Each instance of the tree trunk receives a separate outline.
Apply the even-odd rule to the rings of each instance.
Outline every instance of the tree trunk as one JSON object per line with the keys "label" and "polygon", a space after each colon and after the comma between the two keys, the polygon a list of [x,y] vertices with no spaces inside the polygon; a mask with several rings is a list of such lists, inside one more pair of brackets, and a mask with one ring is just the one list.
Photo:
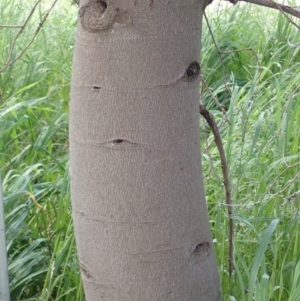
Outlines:
{"label": "tree trunk", "polygon": [[219,299],[219,280],[206,206],[200,165],[198,112],[199,90],[199,60],[203,1],[195,0],[81,0],[73,66],[70,120],[71,191],[75,232],[81,271],[87,301],[215,301]]}

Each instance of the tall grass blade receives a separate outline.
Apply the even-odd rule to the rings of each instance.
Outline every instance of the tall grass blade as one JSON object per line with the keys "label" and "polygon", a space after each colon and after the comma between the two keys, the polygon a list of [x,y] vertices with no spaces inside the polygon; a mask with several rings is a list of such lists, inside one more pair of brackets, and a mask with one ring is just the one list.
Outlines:
{"label": "tall grass blade", "polygon": [[6,237],[5,232],[4,208],[3,204],[2,183],[1,172],[0,174],[0,301],[10,301],[9,284],[8,272],[7,257]]}
{"label": "tall grass blade", "polygon": [[289,301],[299,301],[300,299],[300,262],[299,260],[295,268],[294,274],[291,291],[291,295]]}
{"label": "tall grass blade", "polygon": [[274,219],[270,224],[266,230],[262,238],[261,239],[260,243],[254,258],[253,260],[253,264],[250,272],[249,287],[249,296],[248,301],[252,300],[255,289],[258,276],[258,272],[263,260],[264,256],[265,253],[268,246],[271,241],[271,237],[277,226],[279,221],[279,219]]}

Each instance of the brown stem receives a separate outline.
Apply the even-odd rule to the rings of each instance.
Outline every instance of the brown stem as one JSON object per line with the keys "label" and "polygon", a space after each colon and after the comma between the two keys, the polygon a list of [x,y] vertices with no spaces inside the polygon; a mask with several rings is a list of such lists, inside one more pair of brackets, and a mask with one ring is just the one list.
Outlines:
{"label": "brown stem", "polygon": [[54,0],[52,4],[48,10],[45,14],[38,26],[32,38],[31,39],[19,54],[13,59],[12,60],[13,54],[13,50],[15,46],[16,42],[18,38],[22,33],[28,24],[28,23],[36,9],[41,0],[38,0],[33,7],[23,25],[8,25],[10,26],[0,25],[0,27],[20,28],[18,32],[14,38],[10,46],[9,56],[8,57],[6,62],[2,68],[0,68],[0,73],[1,73],[14,63],[23,55],[33,42],[36,37],[38,34],[49,15],[50,12],[53,8],[57,2],[59,0]]}
{"label": "brown stem", "polygon": [[234,246],[233,248],[234,232],[234,225],[232,217],[233,215],[233,207],[231,197],[231,193],[229,177],[228,168],[226,160],[225,152],[223,146],[222,141],[219,130],[212,114],[206,109],[204,105],[200,104],[199,107],[199,112],[205,119],[209,125],[212,132],[214,136],[214,139],[220,155],[222,172],[223,176],[223,181],[225,189],[225,197],[228,211],[229,219],[229,259],[228,257],[229,263],[228,269],[229,273],[230,278],[234,267],[233,254]]}

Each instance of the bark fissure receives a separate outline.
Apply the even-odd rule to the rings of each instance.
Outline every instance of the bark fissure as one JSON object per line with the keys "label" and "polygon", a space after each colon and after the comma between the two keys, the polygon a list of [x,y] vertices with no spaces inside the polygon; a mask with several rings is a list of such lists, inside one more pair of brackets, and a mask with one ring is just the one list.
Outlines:
{"label": "bark fissure", "polygon": [[79,262],[79,266],[81,271],[86,278],[88,279],[92,279],[91,273],[88,271],[88,269],[83,263]]}
{"label": "bark fissure", "polygon": [[93,85],[91,89],[91,90],[95,92],[99,92],[101,89],[101,87],[97,85]]}
{"label": "bark fissure", "polygon": [[137,150],[143,150],[149,152],[166,152],[166,149],[162,148],[158,148],[152,145],[143,143],[130,141],[129,139],[125,139],[115,138],[103,142],[94,140],[81,140],[73,138],[72,139],[73,142],[79,145],[90,145],[88,146],[99,148],[99,147],[114,150],[118,149]]}

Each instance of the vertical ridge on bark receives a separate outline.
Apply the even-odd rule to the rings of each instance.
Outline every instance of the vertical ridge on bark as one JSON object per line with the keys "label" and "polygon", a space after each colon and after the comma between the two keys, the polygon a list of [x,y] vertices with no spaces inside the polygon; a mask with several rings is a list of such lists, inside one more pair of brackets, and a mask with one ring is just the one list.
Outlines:
{"label": "vertical ridge on bark", "polygon": [[[84,26],[79,22],[75,48],[72,81],[70,115],[70,158],[71,190],[74,225],[79,258],[87,301],[105,300],[112,301],[213,301],[219,298],[219,282],[205,200],[200,164],[198,125],[199,73],[197,62],[199,60],[202,16],[202,2],[197,0],[174,1],[160,1],[130,0],[82,1],[79,17],[84,19]],[[109,27],[105,18],[109,18]]]}

